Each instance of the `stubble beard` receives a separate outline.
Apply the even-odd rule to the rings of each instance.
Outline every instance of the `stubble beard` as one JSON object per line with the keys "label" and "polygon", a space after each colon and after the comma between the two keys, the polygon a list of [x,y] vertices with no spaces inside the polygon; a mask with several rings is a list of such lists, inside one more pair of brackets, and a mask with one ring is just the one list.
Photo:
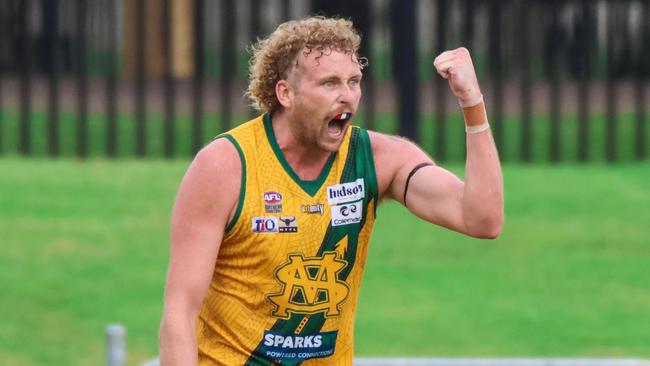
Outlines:
{"label": "stubble beard", "polygon": [[311,128],[306,126],[299,126],[293,129],[294,138],[302,145],[311,150],[318,150],[330,153],[338,151],[342,141],[338,141],[335,146],[331,143],[326,142],[328,136],[326,132],[327,125],[323,126],[312,126]]}

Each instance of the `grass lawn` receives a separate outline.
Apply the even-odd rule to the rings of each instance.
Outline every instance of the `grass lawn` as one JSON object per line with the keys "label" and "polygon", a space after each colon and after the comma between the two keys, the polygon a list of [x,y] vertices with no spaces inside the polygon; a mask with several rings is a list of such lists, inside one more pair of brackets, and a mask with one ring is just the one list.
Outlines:
{"label": "grass lawn", "polygon": [[[506,186],[506,226],[499,240],[479,241],[426,225],[407,214],[399,205],[389,203],[380,208],[358,307],[356,341],[357,355],[636,357],[650,358],[650,164],[630,163],[615,165],[505,165],[504,170]],[[157,329],[161,310],[163,281],[167,263],[169,214],[176,188],[189,161],[134,160],[33,160],[4,157],[0,163],[0,365],[84,365],[104,363],[104,330],[106,325],[116,321],[127,325],[129,365],[135,365],[157,355]],[[450,168],[462,175],[462,166],[456,165]]]}

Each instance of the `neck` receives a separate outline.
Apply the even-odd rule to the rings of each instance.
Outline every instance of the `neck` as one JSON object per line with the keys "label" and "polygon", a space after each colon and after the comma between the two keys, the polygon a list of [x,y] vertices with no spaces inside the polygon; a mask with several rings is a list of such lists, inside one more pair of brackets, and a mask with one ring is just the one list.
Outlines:
{"label": "neck", "polygon": [[301,125],[298,121],[294,121],[286,111],[279,111],[274,113],[271,117],[272,126],[277,143],[285,158],[295,173],[303,180],[314,180],[318,178],[331,153],[320,148],[316,145],[308,144],[301,140],[299,133],[294,128]]}

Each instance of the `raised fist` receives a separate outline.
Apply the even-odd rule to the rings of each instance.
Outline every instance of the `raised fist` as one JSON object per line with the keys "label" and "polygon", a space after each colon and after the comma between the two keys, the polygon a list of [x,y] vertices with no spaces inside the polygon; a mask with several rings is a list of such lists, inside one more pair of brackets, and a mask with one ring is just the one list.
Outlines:
{"label": "raised fist", "polygon": [[458,99],[461,106],[466,107],[473,106],[481,102],[482,96],[479,86],[474,68],[469,51],[465,47],[461,47],[454,50],[445,51],[435,58],[433,64],[436,70],[443,78],[447,79],[451,90]]}

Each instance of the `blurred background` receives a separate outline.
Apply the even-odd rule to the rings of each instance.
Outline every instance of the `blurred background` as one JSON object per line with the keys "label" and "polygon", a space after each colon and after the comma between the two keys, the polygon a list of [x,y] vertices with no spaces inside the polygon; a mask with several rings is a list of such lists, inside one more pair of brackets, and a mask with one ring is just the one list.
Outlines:
{"label": "blurred background", "polygon": [[157,333],[168,254],[169,216],[178,185],[193,155],[216,135],[257,115],[243,95],[247,84],[248,46],[284,21],[316,14],[350,17],[363,36],[360,53],[370,61],[364,72],[362,103],[354,123],[374,130],[406,136],[418,142],[433,158],[462,178],[464,174],[465,136],[462,114],[445,81],[433,72],[432,61],[441,51],[465,45],[472,55],[504,168],[506,191],[506,223],[502,235],[493,242],[474,240],[418,221],[399,205],[387,203],[380,208],[360,297],[356,328],[356,353],[361,356],[544,357],[650,358],[650,165],[648,161],[650,48],[650,2],[629,0],[589,1],[481,0],[0,0],[0,315],[0,365],[86,365],[104,362],[106,324],[117,322],[127,325],[128,365],[137,365],[157,355]]}
{"label": "blurred background", "polygon": [[647,153],[647,83],[650,66],[650,4],[645,1],[446,1],[424,0],[309,1],[159,0],[3,0],[0,5],[0,153],[7,154],[63,156],[144,156],[189,157],[214,136],[256,115],[243,95],[247,82],[248,45],[286,20],[316,14],[350,17],[363,35],[361,53],[370,59],[364,81],[364,103],[356,122],[369,128],[405,135],[418,141],[438,160],[463,160],[464,135],[459,111],[443,80],[433,73],[431,62],[438,53],[464,45],[472,52],[490,114],[496,140],[504,160],[539,161],[643,160]]}

